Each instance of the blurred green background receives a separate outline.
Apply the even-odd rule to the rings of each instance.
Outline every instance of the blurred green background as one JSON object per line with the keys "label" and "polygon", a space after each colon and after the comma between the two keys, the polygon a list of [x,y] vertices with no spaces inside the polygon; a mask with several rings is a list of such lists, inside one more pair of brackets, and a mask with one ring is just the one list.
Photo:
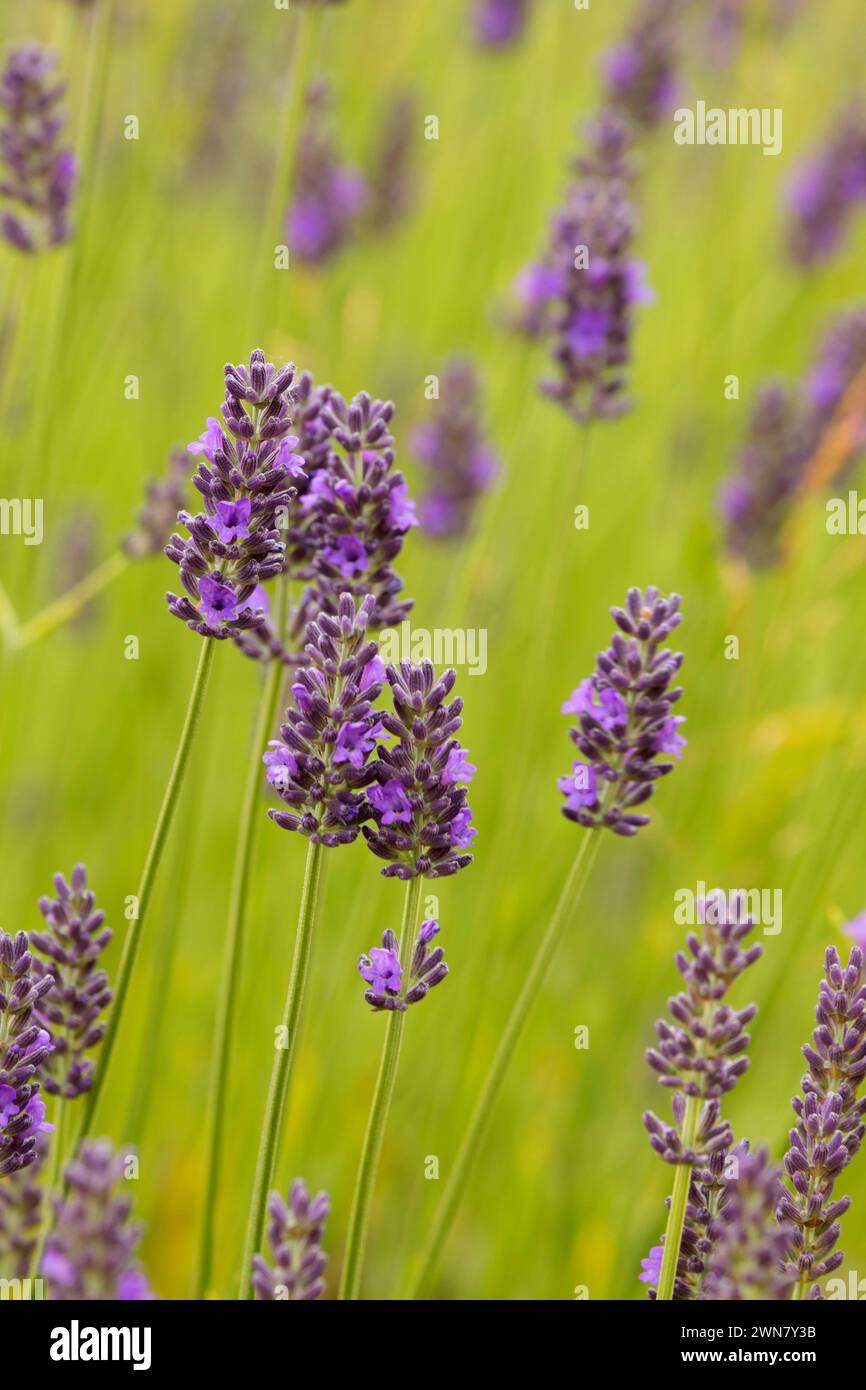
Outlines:
{"label": "blurred green background", "polygon": [[[555,782],[572,755],[560,704],[589,670],[629,584],[682,592],[688,750],[653,802],[652,826],[633,843],[606,838],[580,911],[522,1040],[447,1250],[436,1295],[449,1299],[568,1299],[584,1284],[593,1299],[642,1297],[638,1262],[662,1232],[669,1174],[647,1145],[640,1113],[667,1105],[642,1058],[675,980],[674,891],[698,883],[783,889],[784,925],[735,997],[758,1001],[749,1072],[726,1107],[736,1133],[782,1149],[827,942],[846,943],[839,924],[866,906],[862,811],[866,748],[865,538],[826,535],[822,497],[802,511],[785,568],[751,580],[721,560],[714,501],[758,382],[770,373],[801,374],[828,319],[861,294],[866,222],[829,268],[800,276],[780,256],[780,184],[862,78],[865,37],[859,0],[811,4],[782,43],[756,24],[733,68],[712,70],[688,44],[687,100],[784,108],[784,153],[772,160],[753,147],[675,147],[667,123],[642,146],[640,247],[658,303],[639,312],[632,415],[593,427],[585,466],[579,429],[534,390],[544,353],[504,329],[501,310],[516,271],[539,252],[584,118],[599,104],[598,60],[628,20],[629,4],[538,0],[522,44],[490,56],[470,45],[465,0],[353,0],[325,15],[315,63],[334,83],[341,141],[355,161],[368,155],[387,98],[408,85],[441,126],[438,142],[416,138],[417,211],[387,237],[358,244],[325,270],[269,271],[265,314],[253,322],[254,289],[281,229],[265,225],[284,122],[292,21],[268,1],[118,0],[101,103],[96,7],[38,0],[3,16],[0,39],[40,38],[59,47],[81,138],[95,124],[94,158],[85,173],[76,246],[31,265],[0,249],[4,320],[23,314],[18,347],[4,368],[3,494],[45,497],[45,544],[2,539],[2,582],[23,619],[63,589],[69,545],[87,526],[97,535],[94,560],[110,553],[172,446],[195,437],[220,404],[222,365],[261,345],[273,361],[292,359],[348,394],[361,388],[395,399],[398,458],[417,488],[405,440],[425,409],[423,382],[454,350],[473,353],[485,379],[487,424],[504,466],[472,540],[448,547],[411,533],[400,562],[418,625],[488,629],[488,672],[459,678],[475,781],[476,861],[466,873],[434,885],[451,977],[409,1024],[373,1210],[365,1288],[367,1298],[398,1296],[443,1184],[424,1179],[425,1156],[437,1155],[443,1177],[581,833],[561,817]],[[199,640],[168,616],[162,596],[177,574],[161,556],[125,572],[82,622],[4,660],[1,699],[3,928],[33,928],[53,871],[81,860],[119,936],[125,895],[134,893],[186,706]],[[141,1148],[136,1206],[147,1227],[143,1259],[161,1297],[189,1296],[200,1213],[206,1084],[236,822],[261,672],[223,643],[97,1128]],[[326,892],[278,1181],[300,1174],[332,1195],[327,1241],[333,1295],[384,1021],[364,1008],[355,958],[400,918],[402,893],[360,844],[328,855]],[[305,845],[265,820],[264,788],[220,1206],[216,1294],[233,1293],[272,1051],[290,960]],[[845,1176],[854,1206],[843,1222],[847,1268],[866,1268],[866,1157]],[[50,342],[65,275],[70,289],[59,348]],[[575,504],[590,507],[589,531],[573,529]],[[741,400],[724,400],[727,374],[740,376]],[[140,117],[140,140],[122,138],[126,115]],[[123,658],[127,634],[140,638],[140,660]],[[725,660],[726,635],[740,637],[740,660]],[[140,399],[124,399],[127,375],[140,377]],[[588,1051],[572,1042],[579,1024],[589,1026]]]}

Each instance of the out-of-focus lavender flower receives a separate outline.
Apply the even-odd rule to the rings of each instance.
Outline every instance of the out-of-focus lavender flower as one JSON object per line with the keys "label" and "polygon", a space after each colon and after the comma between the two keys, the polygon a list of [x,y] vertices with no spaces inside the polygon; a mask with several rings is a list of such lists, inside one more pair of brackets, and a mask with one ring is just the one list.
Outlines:
{"label": "out-of-focus lavender flower", "polygon": [[653,127],[675,107],[678,92],[677,71],[679,60],[676,22],[687,0],[640,0],[621,42],[607,54],[604,62],[605,102],[613,109],[627,116],[638,126]]}
{"label": "out-of-focus lavender flower", "polygon": [[851,950],[847,966],[843,966],[835,947],[828,947],[825,957],[825,978],[821,982],[812,1042],[802,1048],[809,1069],[801,1083],[803,1093],[792,1101],[797,1123],[790,1133],[790,1146],[785,1158],[785,1174],[792,1189],[780,1198],[777,1218],[793,1228],[787,1251],[786,1271],[812,1299],[821,1297],[819,1280],[840,1266],[845,1256],[834,1248],[840,1233],[839,1219],[851,1205],[850,1197],[834,1198],[834,1189],[841,1173],[860,1148],[865,1132],[866,1098],[856,1098],[866,1072],[866,993],[862,951],[856,946]]}
{"label": "out-of-focus lavender flower", "polygon": [[189,452],[185,449],[176,449],[171,452],[165,476],[149,480],[145,487],[145,501],[137,513],[135,528],[122,539],[122,550],[134,560],[160,553],[164,548],[186,499],[189,474]]}
{"label": "out-of-focus lavender flower", "polygon": [[770,1163],[765,1149],[737,1154],[718,1201],[717,1235],[700,1290],[700,1299],[716,1301],[782,1301],[790,1296],[792,1281],[783,1268],[783,1261],[790,1236],[788,1230],[777,1222],[775,1212],[783,1190],[779,1167]]}
{"label": "out-of-focus lavender flower", "polygon": [[330,93],[325,82],[317,81],[306,91],[307,117],[299,139],[292,195],[286,218],[285,235],[290,251],[300,259],[312,263],[323,263],[344,247],[355,235],[368,196],[365,179],[358,169],[341,161],[327,123],[327,109],[330,104]]}
{"label": "out-of-focus lavender flower", "polygon": [[662,1245],[651,1247],[647,1256],[641,1260],[641,1272],[638,1276],[638,1281],[656,1286],[659,1279],[664,1249]]}
{"label": "out-of-focus lavender flower", "polygon": [[414,198],[414,183],[412,161],[413,143],[417,113],[417,103],[412,92],[402,92],[397,94],[386,110],[375,150],[370,164],[367,218],[369,227],[376,232],[388,230],[407,217],[411,211]]}
{"label": "out-of-focus lavender flower", "polygon": [[304,464],[304,475],[297,479],[299,502],[288,531],[288,554],[293,576],[307,585],[293,616],[292,633],[302,635],[305,625],[322,612],[335,613],[341,594],[350,592],[359,599],[371,594],[374,601],[367,622],[372,633],[400,624],[413,605],[399,597],[404,584],[392,565],[402,548],[406,534],[417,523],[404,476],[395,467],[394,439],[389,427],[395,407],[360,391],[349,403],[329,386],[314,388],[307,373],[297,383],[298,449]]}
{"label": "out-of-focus lavender flower", "polygon": [[733,61],[739,49],[745,32],[747,13],[746,0],[712,0],[709,14],[706,19],[703,45],[708,61],[717,67],[725,67]]}
{"label": "out-of-focus lavender flower", "polygon": [[[814,433],[819,434],[829,426],[849,387],[866,368],[866,308],[860,307],[840,316],[830,327],[821,340],[815,362],[805,382],[806,407],[810,411]],[[852,442],[848,457],[838,463],[834,475],[834,483],[844,479],[859,458],[866,441],[866,412],[863,412],[860,428]]]}
{"label": "out-of-focus lavender flower", "polygon": [[410,1006],[426,997],[429,991],[444,980],[448,972],[443,947],[428,948],[440,929],[437,920],[430,919],[421,923],[407,972],[408,978],[404,987],[403,972],[399,956],[399,942],[395,933],[388,928],[383,934],[381,947],[373,947],[369,954],[360,956],[357,966],[361,977],[369,986],[364,995],[366,1002],[376,1011],[404,1011]]}
{"label": "out-of-focus lavender flower", "polygon": [[99,957],[114,935],[104,924],[105,913],[96,909],[94,893],[86,888],[86,868],[80,864],[75,866],[69,884],[60,872],[54,878],[57,898],[42,897],[38,904],[48,926],[47,932],[31,932],[31,948],[47,958],[47,963],[34,959],[34,976],[50,978],[53,987],[35,1006],[35,1018],[50,1035],[54,1048],[44,1067],[43,1084],[46,1091],[73,1099],[91,1088],[94,1064],[84,1055],[98,1045],[105,1033],[105,1022],[99,1018],[113,999],[105,970],[98,968]]}
{"label": "out-of-focus lavender flower", "polygon": [[499,460],[487,442],[482,428],[479,384],[474,366],[470,361],[454,360],[446,365],[441,377],[440,394],[433,418],[417,427],[410,438],[410,448],[429,472],[428,488],[420,503],[420,520],[426,531],[439,539],[463,536],[469,530],[478,499],[491,485],[499,470]]}
{"label": "out-of-focus lavender flower", "polygon": [[37,1134],[53,1131],[53,1126],[45,1122],[45,1107],[40,1088],[46,1061],[52,1049],[49,1034],[39,1025],[37,1011],[40,1002],[53,988],[53,980],[36,974],[27,935],[22,931],[13,936],[0,931],[0,1178],[35,1162]]}
{"label": "out-of-focus lavender flower", "polygon": [[328,1195],[322,1191],[312,1200],[304,1183],[299,1177],[292,1183],[287,1204],[276,1190],[270,1193],[268,1208],[270,1219],[268,1235],[274,1263],[270,1266],[261,1254],[254,1254],[252,1264],[252,1281],[256,1299],[263,1301],[297,1300],[312,1301],[321,1297],[325,1290],[324,1271],[328,1260],[321,1248],[329,1207]]}
{"label": "out-of-focus lavender flower", "polygon": [[857,101],[839,113],[831,130],[819,147],[795,172],[787,188],[788,249],[792,259],[804,267],[829,260],[842,244],[852,215],[866,200],[866,107]]}
{"label": "out-of-focus lavender flower", "polygon": [[188,447],[200,459],[192,482],[204,499],[205,511],[194,516],[183,510],[177,516],[189,534],[186,539],[174,533],[164,551],[179,568],[186,596],[166,595],[170,611],[202,636],[233,640],[249,656],[281,658],[284,651],[261,603],[260,586],[286,569],[285,544],[280,531],[288,528],[290,507],[297,494],[296,481],[303,476],[303,459],[293,451],[299,440],[291,434],[290,389],[294,376],[293,364],[277,370],[258,348],[251,355],[249,366],[225,366],[226,397],[222,409],[222,422],[212,417],[200,439]]}
{"label": "out-of-focus lavender flower", "polygon": [[130,1219],[133,1199],[120,1190],[125,1178],[125,1155],[116,1154],[108,1140],[84,1140],[65,1171],[65,1196],[55,1199],[55,1222],[47,1237],[40,1268],[53,1301],[148,1301],[155,1297],[135,1256],[142,1228]]}
{"label": "out-of-focus lavender flower", "polygon": [[481,47],[489,49],[502,49],[515,44],[522,37],[529,16],[530,0],[476,0],[472,20],[476,43]]}
{"label": "out-of-focus lavender flower", "polygon": [[29,1165],[6,1175],[0,1183],[0,1278],[26,1278],[30,1272],[32,1258],[38,1242],[44,1194],[42,1183],[42,1171],[48,1142],[41,1132],[36,1134],[35,1156]]}
{"label": "out-of-focus lavender flower", "polygon": [[324,613],[307,627],[305,662],[292,686],[293,704],[286,712],[280,741],[272,743],[264,756],[268,780],[290,811],[270,809],[269,814],[278,825],[330,847],[353,842],[368,808],[363,792],[375,776],[375,764],[370,760],[381,726],[372,705],[381,691],[377,644],[365,636],[373,601],[369,595],[358,607],[348,592],[339,600],[337,618]]}
{"label": "out-of-focus lavender flower", "polygon": [[866,948],[866,910],[846,923],[844,927],[844,930],[862,950]]}
{"label": "out-of-focus lavender flower", "polygon": [[673,770],[674,763],[658,760],[667,756],[679,757],[685,741],[678,732],[684,717],[671,714],[673,705],[683,696],[681,687],[671,687],[684,658],[661,645],[681,621],[678,594],[664,600],[654,586],[642,593],[637,587],[629,590],[625,608],[610,610],[620,631],[614,634],[608,651],[598,654],[595,673],[580,684],[563,707],[563,712],[577,714],[579,722],[569,732],[582,757],[558,783],[566,804],[561,808],[566,818],[588,827],[606,826],[622,836],[633,836],[650,818],[634,810],[652,797],[657,780]]}
{"label": "out-of-focus lavender flower", "polygon": [[466,852],[475,836],[465,788],[455,781],[470,782],[474,767],[461,759],[458,767],[452,755],[460,746],[454,736],[460,727],[463,702],[459,698],[445,704],[457,677],[451,669],[438,678],[431,663],[407,664],[386,667],[395,711],[382,714],[382,726],[397,741],[392,745],[380,744],[372,770],[376,780],[367,794],[376,828],[364,825],[363,833],[372,852],[389,863],[382,871],[384,876],[409,879],[422,875],[433,878],[451,875],[472,862],[472,856]]}
{"label": "out-of-focus lavender flower", "polygon": [[0,231],[9,245],[27,253],[65,242],[70,236],[69,210],[77,176],[75,153],[60,142],[65,120],[58,110],[66,85],[51,78],[57,59],[35,43],[12,49],[0,78],[0,106],[6,117],[0,132],[0,202],[4,205],[0,220]]}
{"label": "out-of-focus lavender flower", "polygon": [[525,268],[516,285],[521,307],[519,326],[529,335],[550,339],[557,377],[540,383],[543,392],[561,404],[577,421],[616,417],[629,408],[626,371],[631,355],[633,308],[653,301],[642,263],[630,254],[638,217],[628,194],[628,130],[620,118],[606,111],[587,127],[588,155],[575,162],[576,177],[559,212],[553,218],[548,248],[540,261]]}

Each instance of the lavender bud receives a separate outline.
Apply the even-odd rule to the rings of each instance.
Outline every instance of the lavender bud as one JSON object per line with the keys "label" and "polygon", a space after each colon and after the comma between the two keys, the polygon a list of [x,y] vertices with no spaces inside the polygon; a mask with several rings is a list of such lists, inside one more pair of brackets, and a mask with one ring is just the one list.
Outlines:
{"label": "lavender bud", "polygon": [[327,1193],[321,1192],[312,1201],[302,1180],[298,1178],[292,1183],[287,1204],[276,1191],[271,1192],[268,1207],[270,1218],[268,1237],[274,1260],[272,1267],[261,1254],[254,1254],[252,1264],[252,1281],[256,1299],[264,1301],[295,1300],[313,1301],[320,1298],[325,1291],[324,1270],[328,1259],[320,1248],[329,1209]]}

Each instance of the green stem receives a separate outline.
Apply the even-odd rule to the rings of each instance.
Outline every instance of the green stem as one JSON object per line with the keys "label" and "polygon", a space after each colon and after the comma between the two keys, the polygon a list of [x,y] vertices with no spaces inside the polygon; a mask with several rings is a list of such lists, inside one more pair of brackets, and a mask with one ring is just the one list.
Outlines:
{"label": "green stem", "polygon": [[[200,1248],[195,1297],[200,1300],[205,1297],[211,1276],[213,1260],[215,1209],[220,1180],[221,1158],[224,1132],[226,1094],[235,1018],[235,1005],[243,955],[243,942],[248,887],[257,831],[261,817],[259,802],[262,779],[262,754],[273,727],[285,672],[282,661],[272,660],[261,693],[240,817],[229,908],[227,933],[215,1028],[209,1087],[206,1174]],[[288,587],[282,581],[278,586],[278,603]],[[277,632],[282,629],[277,618]]]}
{"label": "green stem", "polygon": [[110,1009],[107,1029],[101,1048],[101,1054],[92,1086],[86,1098],[79,1139],[90,1133],[106,1075],[108,1071],[139,947],[148,907],[163,853],[176,808],[211,669],[216,643],[213,638],[203,638],[193,685],[173,765],[149,848],[137,894],[137,917],[130,922],[114,986],[114,998]]}
{"label": "green stem", "polygon": [[252,1299],[252,1256],[262,1250],[268,1195],[272,1184],[280,1135],[297,1046],[312,939],[316,921],[323,859],[323,845],[309,841],[290,981],[281,1023],[281,1045],[275,1055],[260,1139],[241,1275],[240,1298]]}
{"label": "green stem", "polygon": [[54,1211],[53,1198],[60,1191],[63,1160],[64,1123],[68,1109],[65,1097],[58,1093],[52,1114],[54,1129],[51,1137],[49,1170],[46,1184],[41,1197],[41,1227],[37,1243],[30,1259],[30,1271],[38,1275],[47,1238],[53,1221]]}
{"label": "green stem", "polygon": [[[657,1301],[672,1301],[673,1296],[692,1170],[690,1164],[678,1164],[675,1169],[674,1181],[663,1245],[663,1257],[656,1297]],[[701,1097],[688,1096],[682,1126],[682,1146],[686,1149],[694,1149],[701,1106]]]}
{"label": "green stem", "polygon": [[[339,1297],[343,1300],[357,1300],[359,1296],[371,1200],[376,1179],[383,1139],[394,1091],[401,1048],[405,1012],[395,1010],[388,1014],[379,1070],[363,1143],[352,1204]],[[400,935],[399,953],[403,976],[406,981],[414,943],[423,878],[419,876],[407,881]]]}
{"label": "green stem", "polygon": [[495,1103],[525,1022],[540,991],[553,958],[583,891],[598,849],[601,830],[585,830],[580,845],[554,911],[511,1012],[495,1056],[470,1119],[417,1266],[416,1274],[408,1296],[416,1299],[434,1274],[468,1180],[472,1164],[477,1155]]}
{"label": "green stem", "polygon": [[122,551],[117,551],[106,559],[102,564],[85,576],[66,592],[26,622],[20,626],[17,643],[19,647],[26,646],[51,634],[74,619],[87,604],[127,569],[130,563],[128,556]]}

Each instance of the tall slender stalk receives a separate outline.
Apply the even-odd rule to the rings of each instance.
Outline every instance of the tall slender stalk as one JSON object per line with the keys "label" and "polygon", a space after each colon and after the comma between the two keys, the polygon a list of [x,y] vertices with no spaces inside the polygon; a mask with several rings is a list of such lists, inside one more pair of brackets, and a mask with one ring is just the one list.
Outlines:
{"label": "tall slender stalk", "polygon": [[180,793],[193,739],[200,716],[216,645],[213,638],[203,638],[193,685],[172,768],[150,844],[137,894],[137,918],[130,922],[114,986],[114,996],[93,1084],[86,1098],[79,1139],[90,1132],[106,1075],[108,1071],[139,947],[148,907]]}
{"label": "tall slender stalk", "polygon": [[51,634],[77,617],[84,607],[128,568],[130,561],[125,553],[118,550],[59,597],[30,619],[20,625],[16,643],[20,647],[29,645]]}
{"label": "tall slender stalk", "polygon": [[[383,1139],[394,1091],[401,1047],[405,1013],[395,1010],[388,1014],[379,1070],[361,1153],[352,1206],[339,1296],[341,1300],[357,1300],[360,1290],[370,1206],[377,1173]],[[407,974],[412,952],[423,880],[420,876],[407,881],[400,935],[399,955],[404,979]]]}
{"label": "tall slender stalk", "polygon": [[[285,671],[282,661],[271,660],[260,697],[238,831],[229,908],[226,942],[215,1026],[209,1088],[206,1173],[199,1259],[196,1281],[196,1297],[201,1300],[205,1295],[212,1273],[216,1198],[219,1187],[225,1118],[226,1093],[235,1019],[235,1002],[242,963],[248,886],[260,818],[259,799],[262,777],[262,753],[274,723]],[[282,618],[288,597],[288,583],[282,578],[277,585],[276,631],[282,632]]]}
{"label": "tall slender stalk", "polygon": [[[689,1164],[678,1164],[675,1169],[674,1180],[663,1246],[663,1257],[656,1297],[657,1301],[671,1301],[673,1296],[692,1170]],[[685,1150],[694,1148],[701,1103],[700,1097],[689,1096],[686,1101],[682,1130],[682,1145]]]}
{"label": "tall slender stalk", "polygon": [[239,1295],[243,1300],[253,1298],[251,1264],[253,1255],[261,1251],[265,1225],[268,1194],[272,1184],[279,1141],[297,1045],[313,934],[317,915],[323,860],[323,846],[309,841],[290,981],[281,1022],[284,1045],[276,1050],[259,1145],[253,1193],[248,1222]]}
{"label": "tall slender stalk", "polygon": [[556,950],[581,896],[597,852],[600,831],[584,831],[578,850],[554,911],[511,1012],[496,1053],[462,1140],[413,1278],[408,1298],[416,1298],[433,1276],[468,1180],[473,1161],[477,1154],[494,1105],[525,1022],[542,986]]}

